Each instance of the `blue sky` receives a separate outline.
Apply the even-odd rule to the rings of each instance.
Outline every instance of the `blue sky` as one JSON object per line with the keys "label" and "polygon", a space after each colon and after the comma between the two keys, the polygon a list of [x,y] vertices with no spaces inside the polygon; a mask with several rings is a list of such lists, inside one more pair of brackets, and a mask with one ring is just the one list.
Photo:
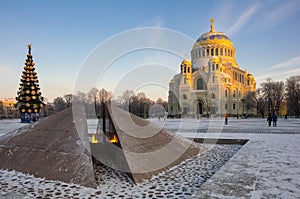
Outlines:
{"label": "blue sky", "polygon": [[[284,80],[291,75],[300,75],[300,44],[299,40],[300,22],[300,1],[296,0],[282,1],[277,0],[267,1],[223,1],[219,0],[213,1],[150,0],[138,1],[133,0],[105,1],[25,1],[13,1],[0,1],[0,22],[1,26],[0,37],[1,44],[0,51],[0,97],[15,97],[18,88],[19,80],[27,50],[26,44],[30,41],[33,45],[33,55],[41,84],[43,95],[51,101],[54,97],[73,92],[75,81],[81,66],[91,51],[99,44],[115,34],[135,28],[150,27],[154,26],[176,30],[196,40],[202,34],[209,31],[209,19],[213,17],[215,21],[215,30],[224,32],[231,38],[237,50],[237,61],[241,68],[247,69],[253,73],[259,83],[270,77],[276,80]],[[155,93],[147,94],[153,98],[160,96],[166,99],[167,94],[161,88]],[[173,67],[179,71],[179,63]]]}

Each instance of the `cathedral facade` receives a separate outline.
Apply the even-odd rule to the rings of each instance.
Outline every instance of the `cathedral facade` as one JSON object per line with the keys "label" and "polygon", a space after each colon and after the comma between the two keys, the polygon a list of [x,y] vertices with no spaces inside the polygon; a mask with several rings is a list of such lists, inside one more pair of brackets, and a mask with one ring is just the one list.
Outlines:
{"label": "cathedral facade", "polygon": [[256,82],[252,74],[241,68],[236,61],[236,50],[232,42],[228,36],[221,32],[215,31],[213,18],[211,21],[210,31],[200,36],[195,43],[191,51],[191,62],[189,59],[185,58],[180,65],[180,73],[175,75],[169,84],[168,109],[168,113],[169,117],[189,116],[194,117],[214,115],[224,115],[227,113],[232,116],[244,115],[244,101],[243,97],[250,91],[256,91]]}

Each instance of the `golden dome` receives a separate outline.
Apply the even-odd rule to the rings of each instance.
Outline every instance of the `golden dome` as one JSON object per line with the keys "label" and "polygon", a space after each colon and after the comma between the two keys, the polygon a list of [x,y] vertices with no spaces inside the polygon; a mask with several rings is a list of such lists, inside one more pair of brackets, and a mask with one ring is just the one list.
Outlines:
{"label": "golden dome", "polygon": [[209,27],[212,29],[208,32],[203,34],[197,39],[195,44],[194,47],[197,46],[199,46],[199,43],[201,46],[206,45],[220,44],[222,45],[233,46],[233,44],[229,37],[225,34],[224,33],[215,31],[214,26],[214,21],[212,18],[210,21],[211,22],[211,26]]}
{"label": "golden dome", "polygon": [[192,64],[190,60],[186,58],[182,61],[181,65],[185,65],[184,64],[188,66],[190,66]]}

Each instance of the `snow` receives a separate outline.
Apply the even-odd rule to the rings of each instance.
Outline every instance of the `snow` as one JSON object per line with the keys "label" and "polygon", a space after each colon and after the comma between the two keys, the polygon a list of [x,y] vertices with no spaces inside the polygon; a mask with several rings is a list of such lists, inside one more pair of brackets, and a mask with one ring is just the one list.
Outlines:
{"label": "snow", "polygon": [[[230,117],[229,125],[222,125],[217,128],[213,126],[210,130],[208,123],[215,123],[220,124],[223,119],[217,118],[205,122],[192,119],[185,120],[180,122],[185,123],[186,129],[178,129],[175,125],[171,125],[173,121],[163,123],[161,122],[156,122],[165,127],[176,131],[185,137],[214,138],[247,139],[249,140],[216,174],[200,187],[198,193],[194,194],[194,198],[289,198],[300,198],[300,171],[299,167],[300,163],[300,119],[279,119],[277,127],[268,127],[265,119],[246,119],[238,120]],[[186,125],[187,123],[194,124],[198,123],[200,133],[194,133],[192,125]],[[225,133],[213,133],[215,132],[227,132]]]}
{"label": "snow", "polygon": [[28,125],[28,123],[22,123],[21,124],[20,119],[2,119],[4,120],[0,120],[0,136],[4,135],[15,130],[24,126]]}
{"label": "snow", "polygon": [[[83,187],[73,184],[69,184],[42,179],[15,171],[0,170],[0,198],[30,198],[47,197],[52,198],[56,197],[85,198],[93,197],[126,198],[149,198],[154,197],[191,198],[300,198],[300,129],[300,119],[279,119],[277,127],[268,127],[266,119],[243,119],[229,118],[229,125],[224,125],[223,118],[214,118],[210,119],[204,118],[200,120],[192,119],[174,119],[160,120],[153,118],[149,119],[158,125],[187,137],[248,139],[249,140],[244,146],[236,145],[204,145],[210,149],[207,154],[186,161],[155,177],[150,180],[136,185],[123,173],[103,167],[99,167],[96,174],[98,178],[99,185],[97,189]],[[16,120],[0,121],[0,136],[24,125]],[[96,121],[88,121],[90,131],[94,131],[96,127]]]}

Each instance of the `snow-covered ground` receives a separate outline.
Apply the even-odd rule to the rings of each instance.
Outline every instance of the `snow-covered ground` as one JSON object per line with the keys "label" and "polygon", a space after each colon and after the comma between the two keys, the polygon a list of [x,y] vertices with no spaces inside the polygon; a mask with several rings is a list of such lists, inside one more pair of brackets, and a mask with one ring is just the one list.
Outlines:
{"label": "snow-covered ground", "polygon": [[4,120],[0,120],[0,136],[6,134],[15,130],[25,125],[28,125],[28,123],[22,123],[21,124],[20,119],[2,119]]}
{"label": "snow-covered ground", "polygon": [[[188,119],[181,120],[179,119],[163,121],[153,120],[153,122],[179,133],[186,137],[217,138],[250,139],[216,174],[200,187],[199,192],[193,196],[196,198],[300,198],[300,119],[279,119],[278,123],[276,127],[268,127],[266,119],[243,119],[229,118],[229,124],[224,126],[223,119],[217,118],[210,120],[206,119],[202,120]],[[198,129],[196,134],[195,132],[196,125]]]}
{"label": "snow-covered ground", "polygon": [[[87,188],[76,185],[50,181],[13,171],[0,170],[0,198],[22,198],[26,197],[31,198],[45,197],[85,198],[93,197],[108,198],[151,198],[156,197],[169,198],[300,198],[300,120],[294,119],[279,119],[277,127],[268,127],[265,119],[243,119],[229,118],[229,125],[224,125],[223,119],[219,118],[197,120],[193,119],[169,119],[165,121],[155,118],[150,120],[156,124],[179,133],[186,137],[219,138],[250,139],[240,150],[240,145],[217,145],[204,155],[184,162],[164,173],[138,185],[134,185],[127,176],[109,169],[99,169],[97,174],[99,183],[98,189]],[[14,130],[17,124],[13,123],[10,130],[10,122],[0,123],[0,135]],[[91,130],[95,129],[96,120],[88,122]],[[2,127],[4,123],[7,127]]]}

